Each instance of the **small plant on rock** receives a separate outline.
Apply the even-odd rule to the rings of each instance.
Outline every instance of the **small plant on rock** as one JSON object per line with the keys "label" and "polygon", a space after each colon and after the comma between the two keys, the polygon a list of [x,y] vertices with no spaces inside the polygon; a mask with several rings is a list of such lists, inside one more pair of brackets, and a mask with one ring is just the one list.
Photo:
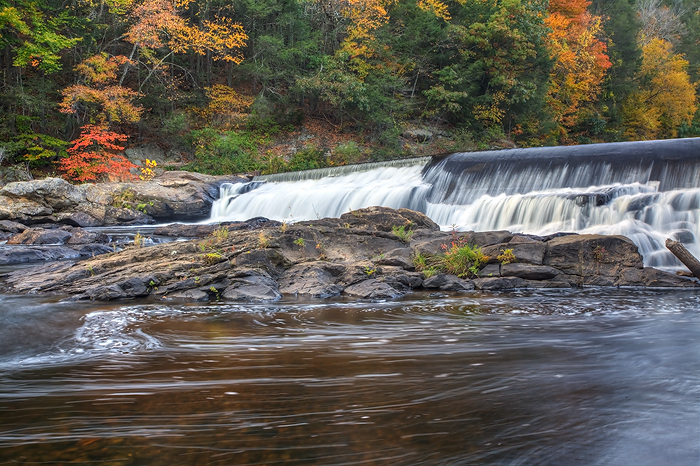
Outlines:
{"label": "small plant on rock", "polygon": [[413,264],[417,271],[422,271],[430,267],[428,265],[427,263],[428,259],[427,256],[421,253],[418,253],[413,256]]}
{"label": "small plant on rock", "polygon": [[138,248],[143,247],[145,243],[145,237],[138,232],[137,232],[134,237],[134,245]]}
{"label": "small plant on rock", "polygon": [[149,201],[151,202],[139,204],[137,205],[135,210],[139,211],[145,214],[148,214],[147,207],[148,205],[152,206],[154,205],[153,201]]}
{"label": "small plant on rock", "polygon": [[136,199],[136,193],[131,188],[126,188],[113,196],[112,206],[120,208],[132,209],[132,206]]}
{"label": "small plant on rock", "polygon": [[392,233],[401,241],[405,243],[409,243],[415,231],[410,230],[406,230],[406,226],[402,225],[403,226],[394,226],[392,229]]}
{"label": "small plant on rock", "polygon": [[294,243],[296,245],[303,248],[306,246],[305,239],[303,238],[299,238],[295,240]]}
{"label": "small plant on rock", "polygon": [[478,276],[479,271],[484,264],[488,261],[489,257],[481,253],[481,249],[477,246],[471,246],[467,244],[463,245],[459,242],[452,242],[451,248],[447,248],[445,253],[440,259],[441,267],[448,273],[463,278],[474,277]]}
{"label": "small plant on rock", "polygon": [[324,244],[320,242],[316,243],[316,248],[319,252],[319,259],[322,260],[327,260],[327,258],[326,249]]}
{"label": "small plant on rock", "polygon": [[414,255],[413,260],[414,265],[417,271],[421,271],[428,277],[440,272],[455,275],[461,278],[470,278],[477,277],[481,268],[488,262],[489,257],[483,254],[478,246],[474,246],[467,244],[463,238],[455,238],[449,247],[445,244],[441,246],[444,252],[440,254],[423,254],[421,253]]}
{"label": "small plant on rock", "polygon": [[258,235],[258,247],[261,249],[265,249],[269,247],[270,245],[270,239],[263,230]]}
{"label": "small plant on rock", "polygon": [[152,181],[155,176],[154,170],[157,166],[157,162],[154,160],[145,159],[144,166],[140,168],[140,173],[139,178],[144,181]]}
{"label": "small plant on rock", "polygon": [[229,235],[229,229],[225,226],[220,226],[212,232],[211,235],[218,243],[227,239]]}
{"label": "small plant on rock", "polygon": [[377,272],[377,271],[376,267],[365,266],[364,269],[364,273],[369,277],[373,277],[371,276]]}
{"label": "small plant on rock", "polygon": [[203,256],[202,259],[205,264],[205,265],[209,266],[214,265],[224,260],[225,258],[224,256],[218,253],[208,253]]}
{"label": "small plant on rock", "polygon": [[596,262],[601,262],[604,260],[606,252],[606,248],[601,246],[596,246],[593,251],[593,257]]}
{"label": "small plant on rock", "polygon": [[497,256],[497,260],[503,265],[505,265],[512,262],[515,262],[516,259],[512,249],[502,249],[500,254]]}

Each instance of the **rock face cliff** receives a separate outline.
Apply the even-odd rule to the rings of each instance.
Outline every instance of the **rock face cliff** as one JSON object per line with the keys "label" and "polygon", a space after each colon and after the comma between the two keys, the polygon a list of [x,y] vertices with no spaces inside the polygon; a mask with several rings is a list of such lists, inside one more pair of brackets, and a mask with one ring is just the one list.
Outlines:
{"label": "rock face cliff", "polygon": [[[217,227],[208,236],[183,242],[171,242],[148,247],[131,246],[122,251],[75,262],[65,261],[13,272],[6,277],[4,287],[9,292],[66,295],[75,300],[106,300],[148,297],[156,299],[193,301],[224,300],[251,302],[273,301],[287,295],[321,298],[343,295],[363,299],[391,299],[419,289],[463,292],[520,288],[560,288],[584,286],[699,287],[696,282],[651,268],[644,268],[636,246],[626,237],[591,235],[556,235],[546,238],[512,234],[505,231],[452,233],[439,231],[438,226],[423,214],[408,210],[373,207],[350,212],[337,219],[325,219],[288,225],[262,219]],[[486,257],[476,277],[462,278],[437,271],[416,271],[416,256],[439,257],[453,242],[478,246]],[[202,232],[193,227],[194,234],[188,234],[185,226],[170,230],[184,236],[201,236]],[[394,227],[404,227],[408,235],[397,234]],[[509,250],[510,261],[497,258]]]}
{"label": "rock face cliff", "polygon": [[248,181],[234,176],[218,177],[187,172],[166,172],[153,181],[139,181],[131,183],[108,183],[73,185],[59,178],[9,183],[0,190],[0,220],[16,221],[27,225],[38,224],[63,224],[82,227],[110,225],[143,224],[171,220],[177,218],[190,220],[207,218],[211,210],[211,204],[218,196],[220,185],[225,182]]}

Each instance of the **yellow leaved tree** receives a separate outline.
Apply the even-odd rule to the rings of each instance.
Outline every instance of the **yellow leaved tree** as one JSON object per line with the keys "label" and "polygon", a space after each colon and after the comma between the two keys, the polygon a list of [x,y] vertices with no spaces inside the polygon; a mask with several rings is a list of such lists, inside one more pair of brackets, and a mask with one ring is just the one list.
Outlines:
{"label": "yellow leaved tree", "polygon": [[672,43],[659,37],[648,41],[642,48],[643,56],[639,77],[640,85],[638,90],[630,95],[623,105],[623,116],[627,128],[626,135],[632,139],[647,139],[677,137],[678,127],[683,122],[690,123],[697,109],[696,98],[696,85],[690,81],[690,77],[687,71],[689,63],[682,55],[674,54]]}

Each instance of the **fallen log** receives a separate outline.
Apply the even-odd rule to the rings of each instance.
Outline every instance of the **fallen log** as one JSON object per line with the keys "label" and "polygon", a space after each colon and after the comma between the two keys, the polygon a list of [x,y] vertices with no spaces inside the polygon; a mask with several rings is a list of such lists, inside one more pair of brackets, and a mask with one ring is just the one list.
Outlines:
{"label": "fallen log", "polygon": [[692,272],[695,277],[700,279],[700,261],[696,258],[679,242],[667,239],[665,243],[667,249],[671,252]]}

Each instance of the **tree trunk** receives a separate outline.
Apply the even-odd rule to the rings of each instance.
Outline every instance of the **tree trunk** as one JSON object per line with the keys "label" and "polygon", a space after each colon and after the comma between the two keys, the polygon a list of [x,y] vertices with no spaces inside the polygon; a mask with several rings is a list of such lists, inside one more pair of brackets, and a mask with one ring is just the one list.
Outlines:
{"label": "tree trunk", "polygon": [[679,242],[667,239],[665,243],[666,247],[692,272],[694,276],[700,279],[700,262]]}

